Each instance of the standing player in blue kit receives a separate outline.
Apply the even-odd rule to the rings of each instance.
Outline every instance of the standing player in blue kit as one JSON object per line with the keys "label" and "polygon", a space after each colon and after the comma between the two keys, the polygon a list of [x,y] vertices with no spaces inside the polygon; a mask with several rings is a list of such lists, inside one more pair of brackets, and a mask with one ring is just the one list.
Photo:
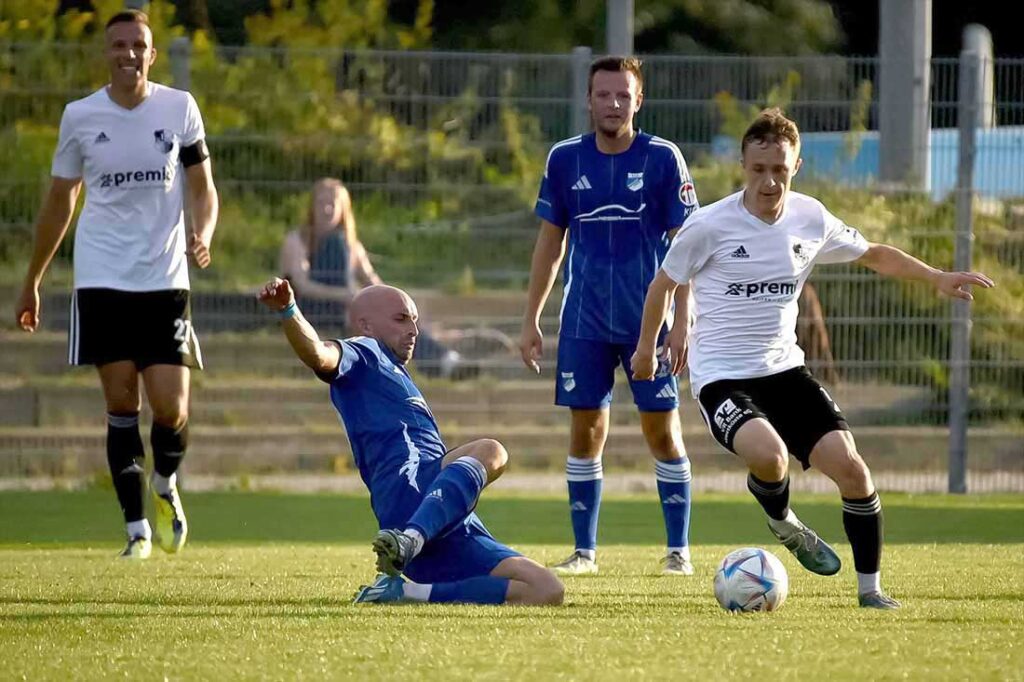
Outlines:
{"label": "standing player in blue kit", "polygon": [[[538,373],[543,347],[539,316],[554,282],[568,242],[557,359],[556,404],[571,408],[571,433],[566,470],[575,549],[568,559],[553,567],[560,574],[597,574],[596,547],[603,474],[602,455],[607,436],[615,368],[621,364],[631,378],[629,360],[639,335],[644,298],[675,233],[698,204],[685,161],[676,144],[634,129],[633,119],[643,103],[643,80],[639,60],[631,57],[605,57],[590,66],[588,102],[595,131],[555,143],[549,154],[535,210],[542,222],[533,257],[520,345],[523,362]],[[673,330],[659,334],[663,359],[655,382],[630,382],[647,446],[656,460],[656,476],[667,532],[666,574],[692,575],[688,542],[691,473],[681,436],[676,375],[685,360],[686,289],[681,288],[677,297]]]}

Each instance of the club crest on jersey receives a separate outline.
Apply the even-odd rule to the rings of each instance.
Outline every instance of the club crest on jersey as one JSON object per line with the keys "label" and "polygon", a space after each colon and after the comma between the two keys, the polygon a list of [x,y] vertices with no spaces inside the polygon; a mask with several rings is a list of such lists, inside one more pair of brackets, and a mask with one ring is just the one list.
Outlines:
{"label": "club crest on jersey", "polygon": [[643,175],[643,171],[638,173],[627,173],[627,188],[631,191],[636,192],[643,188],[644,184]]}
{"label": "club crest on jersey", "polygon": [[697,204],[697,199],[694,184],[688,180],[684,180],[679,189],[679,201],[685,206],[689,208],[695,207]]}
{"label": "club crest on jersey", "polygon": [[798,265],[803,266],[807,265],[811,258],[811,254],[807,245],[801,242],[794,242],[792,245],[792,251],[794,260]]}
{"label": "club crest on jersey", "polygon": [[154,145],[158,151],[165,154],[169,154],[173,149],[177,141],[177,137],[173,131],[166,129],[154,130]]}

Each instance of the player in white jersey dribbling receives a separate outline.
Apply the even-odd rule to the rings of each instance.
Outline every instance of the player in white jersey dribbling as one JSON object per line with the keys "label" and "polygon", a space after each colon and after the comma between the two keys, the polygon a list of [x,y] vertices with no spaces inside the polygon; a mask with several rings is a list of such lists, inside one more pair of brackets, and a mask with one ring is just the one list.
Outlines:
{"label": "player in white jersey dribbling", "polygon": [[656,336],[676,286],[689,283],[693,305],[688,354],[692,391],[714,438],[748,464],[748,488],[767,513],[770,529],[807,569],[826,576],[840,571],[840,560],[833,550],[798,519],[789,506],[788,456],[793,455],[806,468],[814,466],[835,482],[843,499],[843,523],[851,545],[858,579],[858,602],[863,607],[894,609],[900,605],[880,588],[880,562],[883,537],[881,504],[868,468],[859,455],[849,427],[835,402],[804,366],[804,354],[796,343],[797,298],[815,263],[857,262],[887,277],[928,282],[942,295],[972,300],[965,286],[993,287],[993,282],[981,273],[940,271],[893,247],[869,242],[811,197],[790,191],[791,182],[801,166],[799,130],[779,109],[764,110],[743,136],[741,154],[746,183],[743,190],[695,212],[677,235],[647,294],[640,339],[632,364],[636,379],[654,376]]}
{"label": "player in white jersey dribbling", "polygon": [[[218,206],[202,119],[192,95],[148,81],[148,71],[157,56],[146,14],[126,9],[107,22],[105,54],[110,72],[110,84],[65,108],[51,173],[53,179],[36,224],[33,254],[16,311],[18,326],[31,333],[40,325],[40,282],[67,230],[83,183],[87,194],[75,235],[72,311],[69,335],[69,363],[98,367],[107,407],[107,459],[127,527],[128,542],[121,557],[144,560],[150,553],[152,533],[143,511],[143,445],[138,428],[140,373],[153,414],[151,441],[154,457],[153,492],[158,540],[165,551],[177,552],[187,539],[187,524],[176,485],[176,472],[186,450],[190,368],[202,368],[200,349],[191,322],[187,258],[189,254],[202,269],[208,266]],[[188,190],[190,225],[183,218],[184,189]]]}

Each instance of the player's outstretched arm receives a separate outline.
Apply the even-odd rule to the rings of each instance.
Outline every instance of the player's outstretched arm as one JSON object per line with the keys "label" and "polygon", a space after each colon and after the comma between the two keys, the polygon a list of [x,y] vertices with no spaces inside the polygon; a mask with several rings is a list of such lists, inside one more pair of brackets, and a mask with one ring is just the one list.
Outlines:
{"label": "player's outstretched arm", "polygon": [[667,275],[663,269],[660,269],[649,287],[645,301],[638,344],[636,350],[631,359],[633,378],[639,380],[653,380],[657,364],[656,353],[657,337],[666,316],[673,295],[679,285]]}
{"label": "player's outstretched arm", "polygon": [[930,283],[940,295],[967,300],[973,300],[973,295],[963,287],[973,285],[988,288],[995,286],[994,281],[982,273],[974,272],[947,272],[933,267],[897,248],[883,244],[872,243],[864,254],[856,261],[882,275],[907,280],[918,280]]}
{"label": "player's outstretched arm", "polygon": [[16,308],[16,322],[23,331],[33,332],[38,327],[40,319],[39,285],[58,247],[66,234],[82,184],[81,178],[67,178],[53,177],[35,226],[33,252],[22,290]]}
{"label": "player's outstretched arm", "polygon": [[211,160],[207,158],[200,163],[186,167],[186,183],[188,188],[189,204],[192,225],[189,231],[189,251],[199,268],[207,268],[211,261],[210,249],[219,211],[219,199],[213,182]]}
{"label": "player's outstretched arm", "polygon": [[282,319],[282,328],[293,350],[302,362],[318,374],[329,374],[337,370],[342,352],[336,343],[321,341],[315,329],[302,315],[295,302],[294,294],[287,280],[275,278],[261,288],[258,298],[266,307],[278,313]]}
{"label": "player's outstretched arm", "polygon": [[520,342],[521,357],[527,367],[539,373],[539,361],[542,356],[542,334],[540,328],[540,315],[556,278],[558,269],[565,252],[566,230],[543,219],[533,254],[528,289],[528,299],[523,321]]}

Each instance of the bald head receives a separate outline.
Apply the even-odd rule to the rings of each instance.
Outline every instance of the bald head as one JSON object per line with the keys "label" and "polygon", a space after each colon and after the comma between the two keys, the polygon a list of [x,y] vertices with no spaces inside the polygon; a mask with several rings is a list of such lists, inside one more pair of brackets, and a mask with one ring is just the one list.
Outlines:
{"label": "bald head", "polygon": [[374,338],[389,348],[403,364],[411,359],[415,342],[419,332],[417,325],[418,311],[415,304],[409,295],[400,289],[385,285],[374,285],[363,289],[353,298],[349,311],[350,326],[360,334]]}

